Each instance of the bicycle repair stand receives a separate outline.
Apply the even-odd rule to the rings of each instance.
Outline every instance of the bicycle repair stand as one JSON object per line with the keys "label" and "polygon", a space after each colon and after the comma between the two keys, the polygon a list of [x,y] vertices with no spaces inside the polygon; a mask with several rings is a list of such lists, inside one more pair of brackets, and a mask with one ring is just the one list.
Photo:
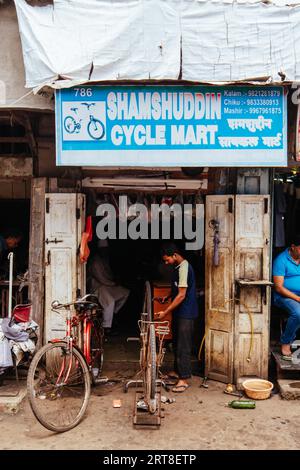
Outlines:
{"label": "bicycle repair stand", "polygon": [[[146,426],[144,427],[150,426],[159,427],[161,424],[161,420],[164,416],[163,411],[161,407],[161,388],[162,384],[160,379],[156,381],[157,387],[157,401],[158,405],[157,409],[155,413],[151,413],[145,408],[139,407],[139,403],[143,403],[144,397],[143,393],[144,393],[142,389],[136,390],[135,394],[135,398],[133,414],[133,422],[134,426]],[[137,382],[142,382],[141,380]]]}
{"label": "bicycle repair stand", "polygon": [[[128,388],[132,385],[137,386],[135,387],[141,386],[142,388],[143,384],[143,380],[141,379],[131,379],[124,384],[123,389],[124,393],[126,393],[128,392]],[[169,391],[169,387],[167,383],[163,380],[161,378],[157,380],[160,382],[158,383],[164,387],[166,391]],[[133,337],[129,337],[128,339],[127,337],[127,342],[139,342],[140,340],[139,338]],[[163,375],[159,370],[159,373],[160,377]],[[142,372],[138,372],[138,374]]]}

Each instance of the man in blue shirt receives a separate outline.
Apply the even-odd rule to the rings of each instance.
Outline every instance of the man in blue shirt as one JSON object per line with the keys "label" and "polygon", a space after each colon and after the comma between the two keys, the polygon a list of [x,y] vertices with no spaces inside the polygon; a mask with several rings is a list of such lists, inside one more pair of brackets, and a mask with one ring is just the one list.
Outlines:
{"label": "man in blue shirt", "polygon": [[169,377],[175,377],[179,380],[176,385],[172,390],[175,392],[184,392],[189,386],[187,380],[192,376],[191,367],[191,355],[193,340],[194,321],[198,315],[198,309],[196,291],[195,275],[192,267],[174,244],[170,244],[161,250],[164,263],[174,266],[174,270],[172,280],[172,301],[165,311],[156,313],[156,319],[163,320],[167,313],[172,312],[173,339],[174,353],[174,372],[169,374]]}
{"label": "man in blue shirt", "polygon": [[282,358],[286,360],[292,360],[290,344],[295,340],[297,330],[300,328],[300,236],[296,236],[293,240],[290,247],[276,257],[273,266],[273,276],[275,292],[274,293],[274,304],[279,307],[285,309],[289,315],[286,327],[280,339],[281,345]]}

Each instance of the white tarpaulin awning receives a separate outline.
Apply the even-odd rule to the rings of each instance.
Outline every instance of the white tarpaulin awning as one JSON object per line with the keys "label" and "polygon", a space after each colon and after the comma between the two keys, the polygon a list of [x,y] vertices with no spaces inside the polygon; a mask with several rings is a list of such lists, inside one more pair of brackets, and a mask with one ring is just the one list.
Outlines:
{"label": "white tarpaulin awning", "polygon": [[119,80],[174,80],[179,79],[201,82],[217,82],[245,80],[262,77],[270,77],[270,81],[277,82],[283,79],[287,81],[300,81],[300,6],[283,6],[296,2],[276,0],[269,4],[251,1],[247,2],[181,0],[54,0],[53,4],[41,7],[31,6],[24,0],[15,0],[24,57],[27,87],[39,87],[44,84],[51,84],[58,79],[65,78],[66,82],[60,82],[60,86],[68,85],[68,79],[76,82]]}

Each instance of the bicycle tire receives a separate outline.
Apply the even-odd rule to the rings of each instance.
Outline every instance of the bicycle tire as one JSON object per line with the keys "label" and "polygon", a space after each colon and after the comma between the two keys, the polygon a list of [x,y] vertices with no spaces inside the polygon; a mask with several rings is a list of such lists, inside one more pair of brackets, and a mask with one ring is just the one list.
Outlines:
{"label": "bicycle tire", "polygon": [[155,413],[157,409],[156,384],[156,347],[155,328],[154,324],[150,324],[148,331],[147,352],[146,377],[146,388],[147,398],[146,398],[150,414],[151,413]]}
{"label": "bicycle tire", "polygon": [[[88,133],[92,139],[96,140],[100,140],[104,137],[105,131],[105,129],[103,123],[98,119],[92,119],[88,124],[87,129]],[[93,135],[93,131],[91,126],[92,124],[96,125],[99,124],[100,126],[101,132],[100,136],[97,136]]]}
{"label": "bicycle tire", "polygon": [[148,280],[147,282],[146,280],[144,290],[144,295],[143,312],[147,313],[147,321],[151,322],[152,320],[153,313],[152,310],[153,310],[152,305],[152,291],[151,284]]}
{"label": "bicycle tire", "polygon": [[[104,356],[103,343],[103,329],[99,320],[95,319],[92,324],[91,328],[90,343],[91,367],[91,375],[93,384],[96,385],[97,381],[101,375],[103,367]],[[94,374],[95,369],[97,369],[97,374]]]}
{"label": "bicycle tire", "polygon": [[[62,341],[55,343],[50,343],[44,346],[35,354],[29,368],[27,379],[27,389],[29,401],[33,413],[37,419],[45,428],[58,433],[67,431],[75,427],[83,418],[87,408],[91,389],[91,384],[89,371],[85,359],[80,351],[73,347],[72,357],[68,351],[68,346],[66,342]],[[54,361],[57,359],[58,370],[62,371],[62,367],[58,362],[62,357],[62,361],[69,359],[68,366],[63,366],[63,376],[71,363],[69,379],[66,384],[59,388],[55,382],[55,372]],[[65,422],[61,424],[54,420],[62,421],[66,415],[70,416],[76,411],[74,419],[67,423]],[[75,400],[70,399],[70,391],[72,387],[76,389]],[[39,383],[35,384],[37,380],[44,383],[43,396],[39,392],[39,386],[42,387]],[[57,408],[49,416],[49,406],[52,407],[51,403],[55,403]],[[82,385],[83,389],[82,400],[79,395],[79,386]],[[81,400],[79,408],[77,405],[79,398]],[[79,368],[83,373],[79,376]],[[45,402],[45,406],[40,404]],[[52,359],[51,367],[49,365]],[[46,363],[48,359],[48,366]]]}
{"label": "bicycle tire", "polygon": [[[73,134],[75,132],[76,128],[76,123],[75,119],[71,116],[66,116],[66,118],[64,120],[64,128],[67,133]],[[67,124],[67,121],[71,121],[70,122],[71,125],[72,123],[73,127],[71,131]]]}

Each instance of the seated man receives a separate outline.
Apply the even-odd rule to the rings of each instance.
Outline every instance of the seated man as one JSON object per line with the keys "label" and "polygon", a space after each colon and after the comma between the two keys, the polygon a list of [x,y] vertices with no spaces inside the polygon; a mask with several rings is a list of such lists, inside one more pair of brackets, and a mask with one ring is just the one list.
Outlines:
{"label": "seated man", "polygon": [[300,326],[300,236],[296,236],[293,240],[290,247],[277,256],[273,265],[273,277],[275,290],[274,297],[274,304],[278,307],[283,308],[289,315],[288,321],[285,330],[280,338],[282,357],[285,360],[292,360],[291,348],[290,345],[295,339],[296,333]]}
{"label": "seated man", "polygon": [[129,295],[130,291],[124,287],[117,284],[114,280],[113,274],[110,267],[108,252],[108,244],[104,241],[99,241],[99,248],[96,254],[92,258],[89,264],[89,274],[91,278],[91,289],[93,293],[98,296],[99,301],[103,309],[103,327],[108,334],[112,326],[113,318],[114,314],[118,312],[124,305]]}

